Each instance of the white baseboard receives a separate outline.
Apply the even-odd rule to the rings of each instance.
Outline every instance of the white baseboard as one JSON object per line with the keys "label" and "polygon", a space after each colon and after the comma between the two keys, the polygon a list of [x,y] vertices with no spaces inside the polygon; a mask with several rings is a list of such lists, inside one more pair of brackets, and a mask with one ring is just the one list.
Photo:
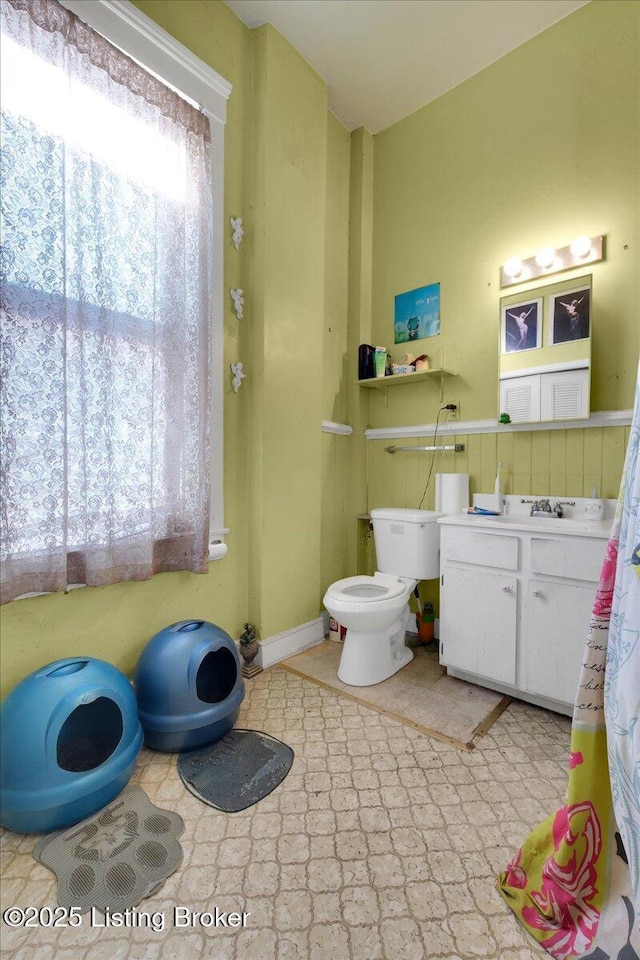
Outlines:
{"label": "white baseboard", "polygon": [[[322,616],[286,631],[261,640],[256,662],[263,668],[267,668],[302,651],[323,641],[328,633],[328,615],[326,611]],[[439,620],[436,618],[434,625],[434,634],[437,640],[439,636]]]}
{"label": "white baseboard", "polygon": [[321,642],[325,637],[325,618],[321,616],[313,620],[283,632],[261,640],[259,652],[256,659],[259,665],[266,668]]}

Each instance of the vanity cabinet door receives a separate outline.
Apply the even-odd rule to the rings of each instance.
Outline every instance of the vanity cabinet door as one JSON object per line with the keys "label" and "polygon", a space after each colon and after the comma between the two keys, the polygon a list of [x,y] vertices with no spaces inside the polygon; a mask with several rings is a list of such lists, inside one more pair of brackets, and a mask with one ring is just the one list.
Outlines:
{"label": "vanity cabinet door", "polygon": [[595,584],[570,584],[539,580],[529,580],[526,587],[526,595],[524,599],[524,614],[526,618],[525,642],[523,651],[524,673],[524,690],[569,704],[574,703],[595,594]]}
{"label": "vanity cabinet door", "polygon": [[508,684],[515,684],[517,579],[511,575],[472,568],[462,568],[445,565],[441,579],[440,662],[445,665]]}

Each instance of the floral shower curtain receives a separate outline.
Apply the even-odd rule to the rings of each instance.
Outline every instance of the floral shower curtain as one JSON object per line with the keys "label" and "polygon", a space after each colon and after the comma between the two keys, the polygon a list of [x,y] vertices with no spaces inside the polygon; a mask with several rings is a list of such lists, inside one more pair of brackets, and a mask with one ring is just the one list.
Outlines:
{"label": "floral shower curtain", "polygon": [[498,881],[498,889],[525,929],[557,960],[640,960],[640,366],[632,422],[618,504],[595,599],[573,718],[567,804],[531,833]]}
{"label": "floral shower curtain", "polygon": [[68,583],[104,584],[145,578],[172,569],[206,573],[209,535],[209,369],[212,291],[212,207],[210,127],[208,118],[54,0],[2,0],[2,211],[1,310],[2,332],[2,603],[28,592],[63,590]]}

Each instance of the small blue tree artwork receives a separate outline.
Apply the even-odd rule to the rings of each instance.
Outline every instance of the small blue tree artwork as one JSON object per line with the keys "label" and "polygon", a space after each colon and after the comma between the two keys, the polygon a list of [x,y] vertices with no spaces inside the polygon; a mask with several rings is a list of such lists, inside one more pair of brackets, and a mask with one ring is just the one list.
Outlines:
{"label": "small blue tree artwork", "polygon": [[394,329],[394,344],[410,342],[428,337],[437,336],[440,332],[440,283],[433,283],[395,296]]}

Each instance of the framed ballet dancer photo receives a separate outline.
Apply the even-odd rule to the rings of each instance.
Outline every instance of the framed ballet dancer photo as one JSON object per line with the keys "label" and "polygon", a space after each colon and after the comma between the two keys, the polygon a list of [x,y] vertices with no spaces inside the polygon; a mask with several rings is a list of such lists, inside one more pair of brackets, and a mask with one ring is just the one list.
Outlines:
{"label": "framed ballet dancer photo", "polygon": [[591,286],[583,282],[580,286],[573,285],[565,291],[549,295],[548,311],[549,321],[549,344],[553,345],[590,338],[590,328]]}
{"label": "framed ballet dancer photo", "polygon": [[501,312],[501,353],[506,354],[540,348],[542,343],[542,297],[524,300],[520,303],[509,306],[503,306]]}

